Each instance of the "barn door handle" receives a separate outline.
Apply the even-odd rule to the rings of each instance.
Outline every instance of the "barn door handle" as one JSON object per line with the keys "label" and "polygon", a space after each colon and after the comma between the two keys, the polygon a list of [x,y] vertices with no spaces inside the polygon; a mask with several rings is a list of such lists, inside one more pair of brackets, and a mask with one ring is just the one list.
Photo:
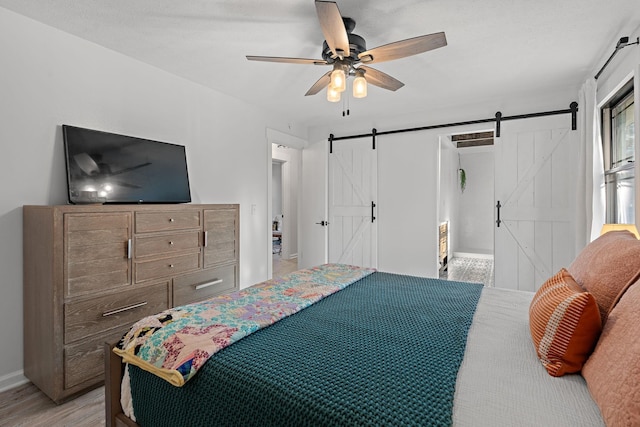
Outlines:
{"label": "barn door handle", "polygon": [[497,227],[500,227],[501,222],[502,222],[500,218],[500,208],[503,206],[499,203],[501,202],[499,200],[496,205],[497,211],[497,219],[496,221]]}
{"label": "barn door handle", "polygon": [[374,209],[376,206],[376,205],[372,200],[371,202],[371,222],[373,223],[375,221],[376,217],[374,215]]}

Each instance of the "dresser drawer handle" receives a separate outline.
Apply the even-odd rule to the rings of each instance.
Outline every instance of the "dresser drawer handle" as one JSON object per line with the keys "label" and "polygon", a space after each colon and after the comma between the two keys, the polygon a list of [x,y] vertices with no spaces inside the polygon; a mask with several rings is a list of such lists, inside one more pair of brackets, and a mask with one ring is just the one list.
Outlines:
{"label": "dresser drawer handle", "polygon": [[169,264],[168,267],[170,268],[174,268],[174,264]]}
{"label": "dresser drawer handle", "polygon": [[147,305],[147,301],[143,301],[145,302],[142,302],[123,307],[109,311],[103,313],[101,316],[106,317],[137,308]]}
{"label": "dresser drawer handle", "polygon": [[206,283],[205,283],[198,285],[195,286],[195,290],[199,290],[204,288],[219,284],[223,282],[223,279],[214,279],[216,280]]}
{"label": "dresser drawer handle", "polygon": [[169,241],[168,244],[170,245],[174,245],[174,242],[173,241]]}
{"label": "dresser drawer handle", "polygon": [[169,222],[174,222],[174,218],[169,218]]}

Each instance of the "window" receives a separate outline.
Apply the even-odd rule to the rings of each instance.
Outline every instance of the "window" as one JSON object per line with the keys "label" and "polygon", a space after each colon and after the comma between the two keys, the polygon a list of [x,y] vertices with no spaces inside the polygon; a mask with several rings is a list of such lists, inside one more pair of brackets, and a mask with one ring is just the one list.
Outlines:
{"label": "window", "polygon": [[635,223],[635,173],[634,169],[635,157],[635,134],[633,85],[631,81],[602,109],[602,118],[603,148],[605,168],[606,206],[606,223]]}

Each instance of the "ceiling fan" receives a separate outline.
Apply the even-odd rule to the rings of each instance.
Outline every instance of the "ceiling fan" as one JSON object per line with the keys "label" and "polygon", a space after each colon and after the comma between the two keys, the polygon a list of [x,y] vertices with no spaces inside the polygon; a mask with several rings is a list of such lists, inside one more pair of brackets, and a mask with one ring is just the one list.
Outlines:
{"label": "ceiling fan", "polygon": [[405,85],[402,82],[387,74],[363,64],[371,64],[398,59],[418,54],[448,45],[444,32],[420,36],[391,43],[367,50],[365,40],[360,36],[352,32],[355,27],[355,20],[341,15],[336,2],[315,0],[316,11],[325,40],[323,44],[321,59],[260,56],[247,56],[247,60],[286,63],[320,65],[333,65],[333,70],[326,73],[308,90],[305,96],[316,94],[327,86],[327,100],[334,102],[340,101],[340,93],[346,89],[346,76],[355,76],[353,84],[353,96],[357,98],[365,97],[367,93],[367,83],[389,90],[395,91]]}

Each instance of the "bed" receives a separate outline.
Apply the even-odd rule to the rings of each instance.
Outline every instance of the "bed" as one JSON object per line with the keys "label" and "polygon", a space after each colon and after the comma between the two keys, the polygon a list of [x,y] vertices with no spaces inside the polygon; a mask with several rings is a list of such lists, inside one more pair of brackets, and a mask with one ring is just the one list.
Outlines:
{"label": "bed", "polygon": [[[129,331],[129,351],[126,338],[116,348],[107,344],[106,403],[106,424],[135,426],[195,425],[313,425],[556,426],[640,425],[640,409],[638,399],[640,352],[629,327],[639,321],[636,308],[640,301],[638,266],[623,265],[614,278],[618,291],[608,289],[602,303],[592,282],[594,259],[612,252],[611,245],[633,260],[640,260],[640,244],[619,233],[595,240],[569,267],[548,280],[536,294],[485,287],[481,285],[399,275],[331,264],[292,273],[281,280],[265,282],[209,303],[206,308],[185,306],[168,316],[164,312],[150,320],[145,318]],[[532,321],[536,308],[566,283],[579,287],[579,298],[572,294],[571,301],[584,300],[586,309],[576,318],[579,325],[586,319],[598,327],[587,344],[584,332],[574,325],[578,338],[568,340],[568,348],[580,347],[582,361],[577,369],[571,356],[558,363],[549,352],[557,343],[545,336],[537,343]],[[213,321],[219,327],[220,309],[230,303],[229,313],[239,313],[250,323],[230,325],[243,332],[237,340],[216,335],[216,351],[200,348],[188,354],[214,353],[204,359],[196,357],[185,363],[168,342],[176,343],[174,338],[152,322],[176,324],[186,311],[209,313],[215,307]],[[137,361],[149,339],[161,343],[151,352],[157,359]],[[256,313],[256,302],[267,293],[270,308]],[[252,300],[251,311],[237,303],[243,298]],[[274,305],[272,292],[284,295],[286,299]],[[158,348],[168,350],[158,357]],[[557,322],[557,310],[550,316]],[[168,358],[175,362],[169,370]]]}

